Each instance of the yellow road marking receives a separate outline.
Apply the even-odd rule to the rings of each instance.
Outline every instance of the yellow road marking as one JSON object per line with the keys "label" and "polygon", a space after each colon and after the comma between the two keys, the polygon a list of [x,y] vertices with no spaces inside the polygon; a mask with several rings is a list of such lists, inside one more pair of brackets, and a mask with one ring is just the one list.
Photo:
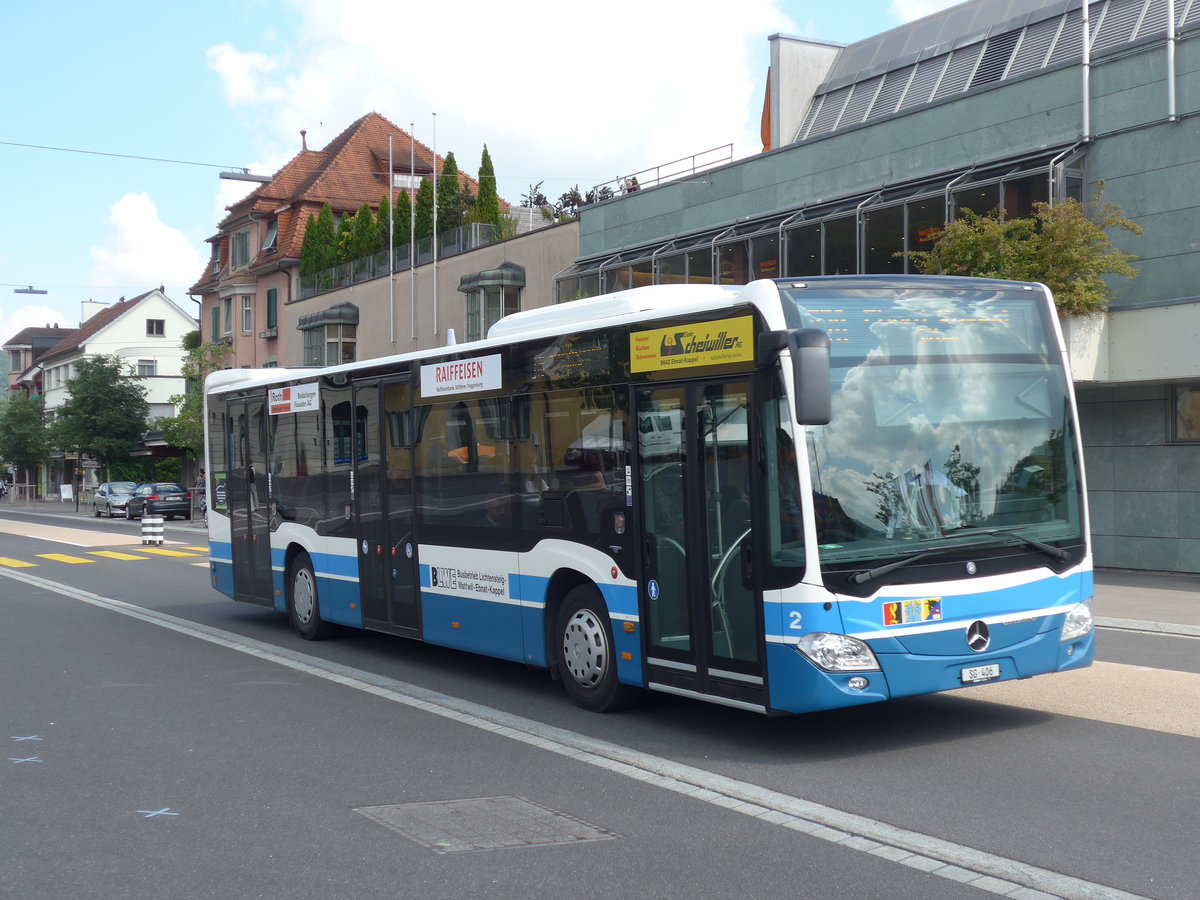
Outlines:
{"label": "yellow road marking", "polygon": [[206,554],[210,552],[210,548],[208,546],[200,547],[184,547],[181,549],[195,551]]}
{"label": "yellow road marking", "polygon": [[13,568],[36,567],[38,564],[23,561],[4,557],[0,557],[0,565]]}
{"label": "yellow road marking", "polygon": [[99,556],[111,559],[126,561],[144,560],[148,559],[147,557],[114,551],[89,551],[89,555]]}
{"label": "yellow road marking", "polygon": [[142,547],[139,552],[165,556],[174,557],[195,557],[195,553],[164,549],[156,547]]}
{"label": "yellow road marking", "polygon": [[69,564],[75,564],[94,563],[95,560],[55,553],[56,554],[36,554],[40,558],[46,559]]}

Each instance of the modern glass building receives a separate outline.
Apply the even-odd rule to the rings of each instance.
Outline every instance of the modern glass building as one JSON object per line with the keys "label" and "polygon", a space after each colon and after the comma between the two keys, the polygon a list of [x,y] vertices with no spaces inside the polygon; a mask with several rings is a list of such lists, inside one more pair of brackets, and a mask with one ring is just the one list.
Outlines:
{"label": "modern glass building", "polygon": [[905,251],[927,249],[940,228],[967,209],[1027,215],[1036,201],[1089,200],[1103,180],[1105,195],[1144,229],[1144,236],[1111,235],[1120,248],[1136,255],[1137,279],[1117,282],[1111,315],[1065,322],[1082,412],[1097,565],[1120,568],[1200,573],[1200,0],[974,0],[846,47],[779,35],[771,37],[770,149],[761,155],[583,209],[580,217],[580,258],[556,278],[559,301],[656,282],[742,283],[761,277],[906,272]]}

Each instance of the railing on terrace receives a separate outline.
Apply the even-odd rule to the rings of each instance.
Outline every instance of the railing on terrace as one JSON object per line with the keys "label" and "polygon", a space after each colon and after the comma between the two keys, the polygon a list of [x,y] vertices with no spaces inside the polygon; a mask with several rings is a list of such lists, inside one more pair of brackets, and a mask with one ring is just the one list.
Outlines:
{"label": "railing on terrace", "polygon": [[[300,277],[299,300],[388,275],[388,252],[384,250],[370,256]],[[443,233],[438,236],[438,259],[447,258],[500,240],[501,230],[495,226],[481,223],[472,223]],[[405,271],[412,267],[411,256],[415,248],[416,266],[433,262],[433,237],[418,240],[414,245],[407,244],[393,248],[393,272]]]}
{"label": "railing on terrace", "polygon": [[629,183],[633,182],[636,186],[631,189],[636,190],[656,186],[665,182],[685,177],[692,177],[700,172],[733,161],[733,144],[727,144],[722,146],[604,182],[593,187],[594,195],[599,196],[606,187],[612,197],[630,192]]}

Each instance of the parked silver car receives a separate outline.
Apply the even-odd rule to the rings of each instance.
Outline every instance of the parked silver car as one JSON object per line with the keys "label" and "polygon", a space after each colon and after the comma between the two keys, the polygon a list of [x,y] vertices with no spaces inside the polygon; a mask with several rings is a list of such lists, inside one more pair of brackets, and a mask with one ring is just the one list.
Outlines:
{"label": "parked silver car", "polygon": [[137,486],[134,482],[128,481],[102,483],[97,489],[92,502],[94,515],[98,517],[105,515],[110,518],[125,515],[128,501],[136,490]]}

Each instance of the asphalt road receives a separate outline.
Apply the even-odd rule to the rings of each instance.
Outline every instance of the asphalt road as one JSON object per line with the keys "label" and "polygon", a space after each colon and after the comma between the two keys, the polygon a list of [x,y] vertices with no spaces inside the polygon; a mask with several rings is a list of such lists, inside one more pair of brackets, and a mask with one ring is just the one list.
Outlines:
{"label": "asphalt road", "polygon": [[1098,665],[1084,672],[809,716],[771,719],[663,695],[627,713],[604,716],[578,711],[542,671],[379,635],[352,632],[319,644],[300,641],[279,614],[230,602],[209,588],[202,531],[167,525],[168,555],[145,552],[136,522],[67,521],[4,511],[0,513],[0,784],[0,897],[957,897],[1012,896],[1193,898],[1197,810],[1200,806],[1200,642],[1193,638],[1102,633]]}

